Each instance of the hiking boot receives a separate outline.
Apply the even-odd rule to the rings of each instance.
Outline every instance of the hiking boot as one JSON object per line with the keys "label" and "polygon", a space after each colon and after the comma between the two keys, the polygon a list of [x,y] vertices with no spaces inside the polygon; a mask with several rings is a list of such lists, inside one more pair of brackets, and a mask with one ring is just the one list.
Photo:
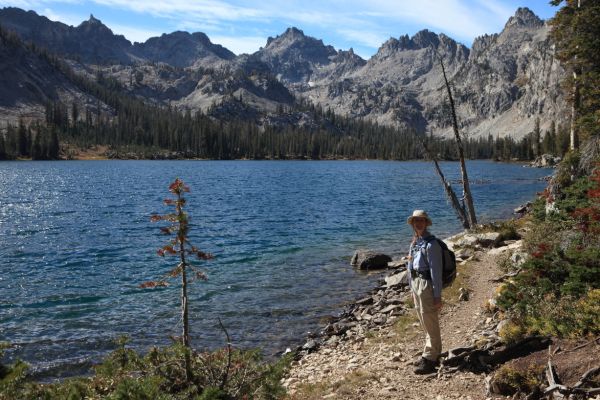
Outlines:
{"label": "hiking boot", "polygon": [[422,357],[418,364],[414,370],[414,373],[419,375],[428,374],[436,372],[436,368],[438,364],[437,362],[427,359]]}

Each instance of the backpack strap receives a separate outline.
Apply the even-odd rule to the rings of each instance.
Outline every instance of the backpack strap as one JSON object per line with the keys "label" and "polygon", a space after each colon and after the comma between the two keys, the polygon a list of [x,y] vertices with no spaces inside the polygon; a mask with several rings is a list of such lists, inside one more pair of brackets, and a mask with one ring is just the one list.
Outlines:
{"label": "backpack strap", "polygon": [[[438,239],[433,235],[429,235],[429,236],[423,238],[423,240],[427,243],[425,244],[429,244]],[[424,259],[428,268],[431,269],[427,256],[426,249],[421,249],[426,251],[421,251],[421,253],[424,257]]]}

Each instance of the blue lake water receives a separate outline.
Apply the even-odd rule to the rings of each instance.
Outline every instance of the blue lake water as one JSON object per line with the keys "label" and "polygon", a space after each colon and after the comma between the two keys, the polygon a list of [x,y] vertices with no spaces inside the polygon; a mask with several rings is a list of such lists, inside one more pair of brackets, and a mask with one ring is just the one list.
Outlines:
{"label": "blue lake water", "polygon": [[[180,335],[179,288],[175,280],[170,287],[152,290],[138,289],[140,283],[160,277],[176,264],[174,258],[158,258],[156,251],[165,241],[156,224],[150,222],[150,214],[167,212],[161,201],[168,196],[167,185],[178,176],[191,187],[187,208],[192,219],[191,242],[217,256],[213,261],[200,263],[210,277],[208,282],[195,282],[190,289],[192,343],[197,349],[221,347],[226,341],[217,324],[220,316],[238,347],[261,347],[268,356],[300,343],[308,331],[318,330],[321,318],[338,313],[346,303],[371,288],[380,275],[359,273],[348,265],[355,248],[371,248],[396,256],[406,251],[410,234],[405,218],[416,208],[426,209],[435,221],[431,231],[441,237],[462,230],[448,204],[431,164],[422,162],[343,161],[70,161],[66,162],[0,162],[0,340],[13,343],[6,356],[9,361],[17,357],[29,361],[41,377],[54,377],[85,370],[114,347],[114,338],[124,334],[131,338],[131,344],[140,349],[170,343],[169,335]],[[524,168],[519,165],[476,161],[468,163],[476,209],[482,221],[509,216],[513,208],[530,199],[546,185],[538,179],[552,172],[548,170]],[[458,163],[442,163],[449,179],[459,179]]]}

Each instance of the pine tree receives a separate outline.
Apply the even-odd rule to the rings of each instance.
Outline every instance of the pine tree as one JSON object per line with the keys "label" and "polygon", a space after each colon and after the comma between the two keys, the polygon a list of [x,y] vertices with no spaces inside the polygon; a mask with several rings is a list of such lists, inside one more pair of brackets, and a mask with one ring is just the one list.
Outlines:
{"label": "pine tree", "polygon": [[581,134],[582,138],[600,134],[600,3],[596,0],[552,0],[551,5],[562,6],[551,21],[552,29],[550,35],[556,45],[557,57],[566,66],[570,73],[566,83],[571,89],[571,95],[570,99],[572,106],[571,136],[570,140],[572,149],[577,143],[577,132]]}

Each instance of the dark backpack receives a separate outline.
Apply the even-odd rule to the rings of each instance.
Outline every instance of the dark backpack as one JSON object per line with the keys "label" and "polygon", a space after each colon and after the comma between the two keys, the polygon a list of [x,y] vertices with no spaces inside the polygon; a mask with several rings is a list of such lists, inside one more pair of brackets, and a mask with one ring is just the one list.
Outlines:
{"label": "dark backpack", "polygon": [[[456,260],[455,253],[449,249],[445,242],[432,235],[424,239],[428,244],[435,240],[438,242],[442,250],[442,284],[443,288],[447,287],[453,282],[456,277],[457,273],[456,266]],[[429,266],[426,253],[424,253],[426,262]]]}

